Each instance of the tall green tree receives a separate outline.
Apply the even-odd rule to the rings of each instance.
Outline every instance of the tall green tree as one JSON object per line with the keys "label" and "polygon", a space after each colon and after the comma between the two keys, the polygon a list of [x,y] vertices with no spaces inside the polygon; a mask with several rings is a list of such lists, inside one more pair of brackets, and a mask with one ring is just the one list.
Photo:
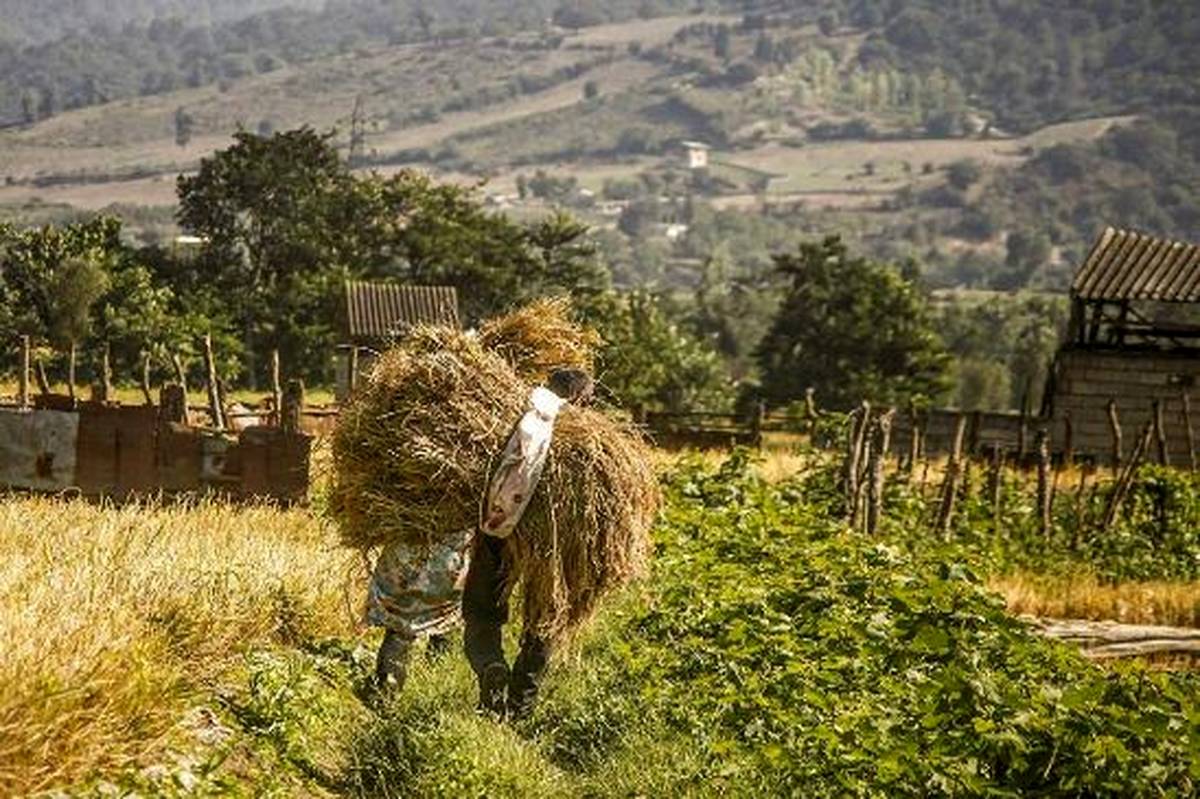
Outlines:
{"label": "tall green tree", "polygon": [[[0,224],[0,334],[7,338],[26,334],[62,353],[76,345],[81,352],[97,353],[105,346],[110,347],[116,371],[130,375],[144,353],[156,354],[163,364],[168,353],[192,354],[207,321],[185,306],[168,283],[167,275],[158,273],[145,253],[133,250],[120,241],[121,222],[106,216],[79,223],[21,230]],[[83,357],[85,366],[93,358]]]}
{"label": "tall green tree", "polygon": [[847,408],[863,400],[894,403],[918,395],[937,397],[947,389],[948,355],[933,326],[927,304],[910,277],[897,268],[850,255],[844,243],[836,236],[801,245],[798,252],[774,256],[775,268],[790,284],[772,325],[757,350],[764,400],[778,406],[802,398],[807,387],[814,387],[825,406]]}
{"label": "tall green tree", "polygon": [[591,304],[583,308],[586,320],[600,331],[606,343],[598,355],[597,374],[600,384],[623,406],[667,411],[722,410],[732,403],[732,387],[725,366],[715,348],[691,333],[664,299],[643,290],[619,294],[609,292],[594,298]]}
{"label": "tall green tree", "polygon": [[[343,280],[350,277],[458,287],[464,316],[470,323],[529,298],[557,290],[583,296],[607,288],[607,274],[587,243],[586,227],[560,214],[526,226],[486,210],[472,189],[436,183],[423,173],[405,170],[391,176],[353,174],[340,159],[328,136],[304,128],[263,137],[242,130],[234,145],[203,160],[197,174],[179,178],[180,225],[206,241],[188,291],[225,304],[240,332],[247,357],[278,347],[286,361],[311,380],[327,381]],[[249,361],[243,375],[251,382],[262,365]]]}

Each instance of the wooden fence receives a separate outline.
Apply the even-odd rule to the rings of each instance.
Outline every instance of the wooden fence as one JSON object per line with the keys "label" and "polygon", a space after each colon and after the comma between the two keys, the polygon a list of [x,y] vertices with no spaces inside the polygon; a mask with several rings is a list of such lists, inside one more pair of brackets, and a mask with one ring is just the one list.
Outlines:
{"label": "wooden fence", "polygon": [[176,358],[177,381],[163,385],[156,403],[150,388],[148,362],[142,372],[143,404],[123,404],[115,400],[106,358],[91,400],[75,397],[73,358],[66,395],[52,392],[40,365],[37,371],[38,393],[31,393],[29,343],[25,338],[17,397],[10,404],[0,404],[0,486],[16,489],[126,498],[142,495],[185,492],[212,493],[231,498],[262,498],[288,503],[304,502],[308,497],[311,450],[315,434],[326,431],[336,418],[336,409],[305,407],[303,383],[292,381],[285,388],[279,385],[277,355],[275,359],[273,399],[265,409],[252,409],[226,402],[215,374],[210,343],[205,341],[208,405],[187,406],[182,367]]}

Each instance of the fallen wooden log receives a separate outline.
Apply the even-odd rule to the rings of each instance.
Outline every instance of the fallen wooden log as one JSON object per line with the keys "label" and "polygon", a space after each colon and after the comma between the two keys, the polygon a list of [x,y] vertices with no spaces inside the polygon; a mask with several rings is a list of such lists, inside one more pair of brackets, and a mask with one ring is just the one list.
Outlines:
{"label": "fallen wooden log", "polygon": [[1030,623],[1039,635],[1075,644],[1081,647],[1086,657],[1101,659],[1159,654],[1200,654],[1200,629],[1147,625],[1135,625],[1106,621],[1043,619],[1026,616],[1022,619]]}

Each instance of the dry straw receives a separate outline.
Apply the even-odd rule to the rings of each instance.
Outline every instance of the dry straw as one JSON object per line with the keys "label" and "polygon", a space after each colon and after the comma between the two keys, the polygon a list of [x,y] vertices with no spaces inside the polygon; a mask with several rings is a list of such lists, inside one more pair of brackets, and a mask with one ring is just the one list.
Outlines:
{"label": "dry straw", "polygon": [[485,322],[480,329],[480,339],[484,347],[497,353],[507,361],[524,381],[535,383],[544,382],[550,371],[556,368],[572,367],[593,371],[595,350],[602,343],[600,335],[593,330],[579,326],[572,321],[570,299],[563,297],[539,299],[506,315]]}
{"label": "dry straw", "polygon": [[[382,357],[341,417],[333,439],[331,506],[346,545],[365,549],[396,541],[428,546],[445,535],[478,525],[483,493],[497,456],[526,406],[531,382],[558,364],[587,365],[598,337],[569,322],[569,307],[561,303],[540,303],[488,324],[479,338],[446,328],[428,327],[416,329]],[[548,465],[531,506],[507,545],[515,580],[522,583],[526,624],[553,638],[573,630],[590,616],[601,596],[637,575],[645,559],[648,533],[661,499],[648,445],[632,427],[600,411],[567,406],[560,415]]]}

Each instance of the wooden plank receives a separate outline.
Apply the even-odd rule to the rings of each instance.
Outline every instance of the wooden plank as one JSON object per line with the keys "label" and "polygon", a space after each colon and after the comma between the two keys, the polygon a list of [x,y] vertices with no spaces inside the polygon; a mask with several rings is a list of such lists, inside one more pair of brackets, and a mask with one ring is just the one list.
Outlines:
{"label": "wooden plank", "polygon": [[1168,626],[1132,625],[1109,621],[1022,618],[1033,626],[1035,632],[1045,637],[1078,645],[1089,658],[1102,659],[1160,654],[1200,654],[1200,630]]}

